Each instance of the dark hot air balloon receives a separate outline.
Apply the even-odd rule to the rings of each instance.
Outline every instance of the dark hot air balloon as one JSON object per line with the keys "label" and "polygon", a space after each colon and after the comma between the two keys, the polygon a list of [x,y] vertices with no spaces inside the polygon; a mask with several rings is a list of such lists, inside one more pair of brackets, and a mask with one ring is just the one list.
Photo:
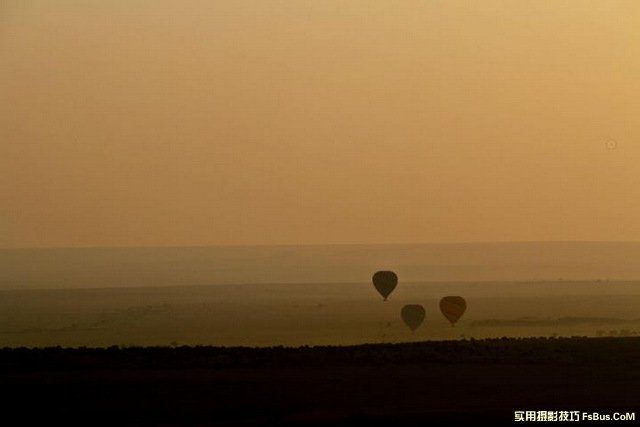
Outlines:
{"label": "dark hot air balloon", "polygon": [[442,313],[453,326],[461,317],[464,313],[466,309],[466,302],[463,297],[457,296],[447,296],[442,298],[440,302],[440,309]]}
{"label": "dark hot air balloon", "polygon": [[401,316],[404,322],[411,330],[413,332],[421,325],[424,320],[425,316],[425,311],[422,305],[405,305],[401,311]]}
{"label": "dark hot air balloon", "polygon": [[394,272],[390,271],[377,271],[373,276],[372,280],[374,285],[377,290],[383,297],[386,302],[387,298],[396,287],[397,286],[398,278]]}

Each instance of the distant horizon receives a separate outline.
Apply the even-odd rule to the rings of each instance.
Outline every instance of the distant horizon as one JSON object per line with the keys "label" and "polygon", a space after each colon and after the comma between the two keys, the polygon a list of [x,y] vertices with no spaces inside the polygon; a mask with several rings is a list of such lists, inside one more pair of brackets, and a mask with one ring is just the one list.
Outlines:
{"label": "distant horizon", "polygon": [[526,244],[640,244],[640,240],[497,240],[493,241],[488,240],[484,241],[453,241],[431,242],[398,242],[376,243],[299,243],[280,243],[272,244],[266,243],[244,244],[190,244],[178,245],[174,244],[162,245],[99,245],[77,246],[10,246],[0,247],[0,250],[8,250],[57,249],[112,249],[177,248],[230,248],[291,247],[323,247],[346,246],[450,246],[459,245]]}

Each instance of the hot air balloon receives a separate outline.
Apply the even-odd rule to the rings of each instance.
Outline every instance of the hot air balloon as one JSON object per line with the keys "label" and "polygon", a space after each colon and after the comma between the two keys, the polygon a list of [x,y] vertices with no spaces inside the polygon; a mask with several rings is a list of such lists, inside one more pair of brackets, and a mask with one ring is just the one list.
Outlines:
{"label": "hot air balloon", "polygon": [[413,332],[421,325],[425,317],[425,311],[422,305],[405,305],[401,311],[401,316],[404,322],[411,330]]}
{"label": "hot air balloon", "polygon": [[466,302],[463,297],[457,296],[447,296],[442,298],[440,302],[440,309],[442,313],[453,326],[461,317],[464,313],[466,309]]}
{"label": "hot air balloon", "polygon": [[390,271],[377,271],[373,276],[372,280],[374,285],[377,290],[383,297],[386,302],[387,298],[395,288],[397,286],[398,278],[394,272]]}

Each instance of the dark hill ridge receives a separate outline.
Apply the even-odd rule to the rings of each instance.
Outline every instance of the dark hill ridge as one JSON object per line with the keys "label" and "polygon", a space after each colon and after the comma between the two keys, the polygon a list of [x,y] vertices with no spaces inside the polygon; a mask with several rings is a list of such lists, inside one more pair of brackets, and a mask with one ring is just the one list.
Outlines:
{"label": "dark hill ridge", "polygon": [[344,347],[272,347],[268,348],[220,347],[43,348],[39,349],[13,348],[0,350],[0,382],[3,386],[4,417],[17,417],[27,424],[38,421],[72,424],[145,425],[424,425],[441,422],[451,425],[468,425],[482,421],[495,425],[512,423],[515,410],[575,411],[607,413],[640,411],[637,391],[640,387],[640,338],[548,338],[441,341],[394,344],[375,344]]}
{"label": "dark hill ridge", "polygon": [[228,368],[250,368],[365,365],[377,366],[427,363],[460,364],[567,364],[593,365],[622,364],[631,367],[640,365],[640,336],[623,339],[611,337],[595,338],[578,337],[568,338],[508,338],[477,340],[430,341],[394,344],[369,344],[350,346],[340,346],[264,347],[260,348],[242,347],[189,346],[171,347],[137,347],[75,348],[50,347],[46,348],[0,348],[0,372],[39,370],[141,369]]}

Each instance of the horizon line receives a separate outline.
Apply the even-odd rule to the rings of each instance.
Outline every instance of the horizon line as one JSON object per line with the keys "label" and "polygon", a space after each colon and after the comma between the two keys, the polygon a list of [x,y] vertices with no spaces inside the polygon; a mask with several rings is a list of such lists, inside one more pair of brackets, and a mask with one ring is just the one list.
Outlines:
{"label": "horizon line", "polygon": [[574,244],[578,243],[589,244],[640,244],[640,240],[500,240],[490,241],[462,241],[440,242],[399,242],[377,243],[283,243],[270,244],[266,243],[244,244],[213,244],[179,245],[170,244],[168,245],[117,245],[41,246],[12,246],[0,247],[0,251],[11,250],[68,250],[91,249],[177,249],[181,248],[185,249],[196,248],[266,248],[270,247],[274,248],[279,247],[327,247],[350,246],[354,247],[373,246],[447,246],[470,245],[481,245],[500,244],[504,245],[515,244]]}

